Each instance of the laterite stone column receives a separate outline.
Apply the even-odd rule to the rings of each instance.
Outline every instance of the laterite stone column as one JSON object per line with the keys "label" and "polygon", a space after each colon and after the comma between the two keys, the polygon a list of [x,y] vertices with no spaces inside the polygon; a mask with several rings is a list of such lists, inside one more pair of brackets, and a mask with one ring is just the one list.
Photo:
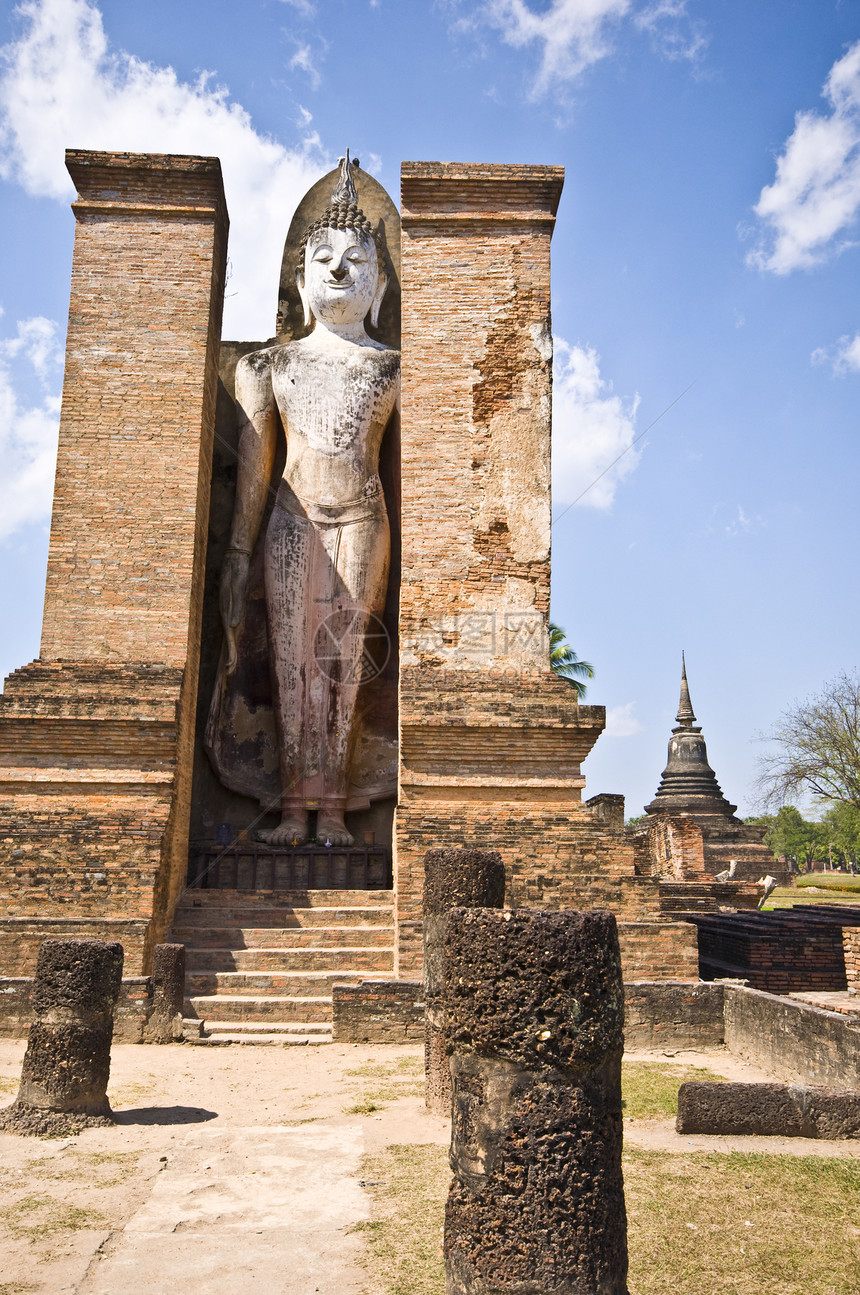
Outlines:
{"label": "laterite stone column", "polygon": [[153,951],[153,961],[151,977],[153,993],[153,1008],[144,1032],[144,1041],[152,1043],[168,1043],[182,1039],[182,1019],[185,991],[186,952],[184,944],[176,943],[157,944]]}
{"label": "laterite stone column", "polygon": [[623,992],[615,917],[605,912],[458,910],[449,914],[445,943],[445,1010],[453,1089],[453,1120],[450,1158],[454,1176],[447,1202],[444,1245],[447,1295],[627,1295],[626,1217],[621,1166],[622,1128],[620,1073],[623,1044]]}
{"label": "laterite stone column", "polygon": [[444,1033],[444,985],[445,967],[444,940],[449,910],[456,907],[501,908],[504,902],[505,873],[499,852],[474,849],[441,848],[428,851],[425,856],[423,912],[425,1027],[425,1099],[428,1110],[448,1117],[451,1107],[451,1082]]}
{"label": "laterite stone column", "polygon": [[33,1015],[18,1096],[14,1104],[0,1115],[0,1127],[6,1131],[37,1135],[58,1135],[92,1125],[112,1125],[112,1112],[106,1095],[109,1073],[114,1010],[121,987],[123,949],[120,943],[85,939],[46,940],[40,947],[32,996]]}

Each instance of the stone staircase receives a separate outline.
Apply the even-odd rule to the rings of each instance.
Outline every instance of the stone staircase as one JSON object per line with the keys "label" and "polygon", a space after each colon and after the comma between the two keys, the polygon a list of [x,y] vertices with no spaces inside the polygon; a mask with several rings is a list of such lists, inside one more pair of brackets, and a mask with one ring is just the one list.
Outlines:
{"label": "stone staircase", "polygon": [[170,939],[186,945],[186,1035],[194,1042],[300,1044],[331,1042],[332,1033],[332,985],[366,978],[394,975],[394,920],[392,890],[310,890],[279,892],[187,889],[177,907]]}

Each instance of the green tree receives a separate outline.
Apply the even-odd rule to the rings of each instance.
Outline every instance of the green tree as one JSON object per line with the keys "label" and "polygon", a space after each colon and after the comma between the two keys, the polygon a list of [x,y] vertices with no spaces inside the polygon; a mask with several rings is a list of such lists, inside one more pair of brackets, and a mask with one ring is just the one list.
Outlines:
{"label": "green tree", "polygon": [[823,824],[805,820],[798,809],[790,804],[781,807],[776,815],[766,815],[744,820],[768,827],[763,842],[773,851],[775,862],[783,857],[791,863],[797,871],[808,871],[814,859],[828,859],[828,832]]}
{"label": "green tree", "polygon": [[831,807],[824,818],[823,825],[828,835],[828,843],[831,856],[838,856],[838,861],[854,870],[860,865],[860,808],[845,803],[841,803]]}
{"label": "green tree", "polygon": [[758,787],[762,802],[771,805],[785,805],[802,795],[810,793],[824,803],[843,803],[860,809],[860,672],[852,675],[843,673],[825,686],[821,693],[786,710],[768,737],[774,748],[761,758]]}
{"label": "green tree", "polygon": [[580,701],[586,695],[587,687],[583,680],[594,678],[594,670],[590,663],[580,660],[577,654],[568,643],[565,631],[554,623],[549,623],[550,668],[569,683],[575,690]]}

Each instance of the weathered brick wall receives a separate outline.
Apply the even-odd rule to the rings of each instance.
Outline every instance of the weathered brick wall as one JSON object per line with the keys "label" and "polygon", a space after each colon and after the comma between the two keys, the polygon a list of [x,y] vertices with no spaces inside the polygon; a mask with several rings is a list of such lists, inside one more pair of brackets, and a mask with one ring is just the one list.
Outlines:
{"label": "weathered brick wall", "polygon": [[395,1044],[424,1042],[424,1007],[422,983],[414,980],[365,980],[355,984],[334,984],[333,989],[333,1041],[343,1043],[388,1043]]}
{"label": "weathered brick wall", "polygon": [[[0,894],[13,914],[123,918],[150,922],[139,968],[144,969],[148,949],[162,937],[184,883],[208,502],[228,221],[217,159],[75,152],[66,159],[79,191],[67,351],[41,659],[10,677],[0,704]],[[15,948],[15,932],[0,922],[0,970]]]}
{"label": "weathered brick wall", "polygon": [[[143,1043],[147,1024],[154,1010],[154,1000],[152,983],[149,977],[124,977],[114,1014],[113,1043]],[[32,1018],[31,997],[33,977],[11,977],[1,976],[0,981],[0,1038],[26,1038]]]}
{"label": "weathered brick wall", "polygon": [[786,998],[748,988],[724,985],[725,1044],[731,1052],[751,1061],[781,1079],[802,1083],[860,1089],[860,1019],[846,1017]]}
{"label": "weathered brick wall", "polygon": [[563,168],[407,162],[402,167],[402,333],[403,369],[401,656],[403,664],[447,664],[454,670],[499,665],[541,668],[545,663],[545,629],[550,593],[550,403],[552,349],[550,327],[550,240],[563,180]]}
{"label": "weathered brick wall", "polygon": [[622,918],[618,924],[623,976],[625,980],[655,979],[696,979],[698,975],[698,954],[695,928],[686,922],[626,921]]}
{"label": "weathered brick wall", "polygon": [[73,901],[68,906],[68,917],[28,916],[5,917],[0,930],[0,962],[5,976],[20,977],[34,976],[39,946],[44,938],[90,938],[118,941],[123,944],[125,959],[130,966],[140,966],[143,960],[148,926],[147,914],[138,919],[130,918],[92,917],[81,913],[79,905]]}
{"label": "weathered brick wall", "polygon": [[[399,975],[420,972],[423,857],[427,848],[472,846],[500,851],[505,865],[509,904],[545,908],[609,907],[626,919],[659,918],[659,887],[648,877],[635,877],[633,849],[624,833],[621,797],[599,797],[583,807],[581,764],[605,725],[603,707],[579,706],[572,688],[549,671],[551,370],[550,243],[564,175],[558,167],[407,162],[402,167],[402,576],[400,602],[400,771],[394,854]],[[684,946],[673,974],[687,974],[687,935],[673,946]],[[659,937],[654,963],[670,960]]]}
{"label": "weathered brick wall", "polygon": [[625,1007],[624,1036],[626,1049],[664,1050],[667,1046],[675,1049],[704,1049],[721,1046],[724,1042],[723,985],[689,980],[631,981],[625,978]]}
{"label": "weathered brick wall", "polygon": [[204,557],[227,225],[218,159],[99,153],[70,150],[66,162],[78,191],[62,410],[47,578],[41,656],[43,660],[149,662],[185,668],[199,612],[200,582],[196,578]]}
{"label": "weathered brick wall", "polygon": [[843,949],[847,987],[860,989],[860,928],[852,928],[844,927],[842,931]]}

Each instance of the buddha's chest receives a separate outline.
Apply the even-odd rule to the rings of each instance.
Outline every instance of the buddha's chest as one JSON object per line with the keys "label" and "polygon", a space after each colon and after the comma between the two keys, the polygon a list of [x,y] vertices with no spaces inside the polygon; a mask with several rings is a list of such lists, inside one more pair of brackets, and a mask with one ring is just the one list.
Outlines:
{"label": "buddha's chest", "polygon": [[285,356],[273,374],[273,390],[278,407],[289,431],[299,435],[320,449],[333,453],[365,439],[375,426],[382,430],[394,407],[399,379],[399,356],[394,352],[364,351],[353,357],[314,354],[290,348],[292,353]]}

